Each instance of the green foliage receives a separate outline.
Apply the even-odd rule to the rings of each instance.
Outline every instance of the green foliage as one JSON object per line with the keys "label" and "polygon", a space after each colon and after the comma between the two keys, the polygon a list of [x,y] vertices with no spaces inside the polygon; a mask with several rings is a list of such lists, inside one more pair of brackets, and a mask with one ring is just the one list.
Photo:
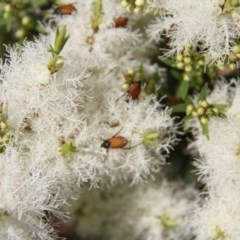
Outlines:
{"label": "green foliage", "polygon": [[187,81],[181,81],[180,85],[177,91],[177,95],[176,93],[177,97],[178,97],[182,99],[185,99],[188,93],[189,89],[190,85],[189,87],[189,82]]}
{"label": "green foliage", "polygon": [[123,82],[124,80],[123,86],[123,90],[128,90],[130,85],[137,81],[142,83],[143,86],[142,91],[145,95],[153,94],[158,97],[160,97],[163,95],[162,88],[161,90],[159,86],[161,83],[161,77],[158,70],[157,69],[152,73],[148,73],[144,67],[143,64],[140,64],[138,69],[135,69],[129,68],[127,72],[123,73]]}
{"label": "green foliage", "polygon": [[196,105],[190,98],[186,98],[185,102],[175,106],[172,109],[174,113],[181,112],[185,112],[185,116],[183,119],[184,127],[184,131],[187,131],[189,127],[189,121],[193,119],[198,119],[202,128],[203,133],[208,139],[209,137],[208,123],[210,118],[215,117],[225,118],[226,117],[224,113],[228,105],[215,103],[209,104],[207,101],[208,88],[208,84],[205,84],[201,90]]}
{"label": "green foliage", "polygon": [[48,68],[51,73],[55,73],[56,72],[62,67],[63,63],[63,57],[59,55],[66,43],[69,38],[69,35],[67,35],[66,26],[65,26],[61,28],[62,29],[57,28],[55,36],[54,46],[52,45],[50,45],[49,50],[51,52],[52,56],[48,64]]}
{"label": "green foliage", "polygon": [[[210,88],[214,87],[216,81],[222,73],[224,73],[226,70],[232,74],[236,74],[238,66],[237,64],[240,58],[240,41],[237,41],[232,47],[232,51],[222,59],[217,61],[217,63],[210,63],[206,61],[204,53],[197,50],[190,45],[186,45],[183,51],[175,56],[167,58],[159,57],[160,63],[168,69],[168,74],[167,78],[169,87],[164,89],[163,93],[168,97],[172,95],[175,99],[175,103],[171,104],[167,103],[172,107],[173,114],[182,116],[184,131],[188,132],[189,122],[193,119],[197,119],[201,125],[204,135],[209,138],[208,122],[210,118],[215,117],[226,118],[224,112],[227,106],[224,104],[215,103],[209,104],[207,101],[207,96],[209,89],[208,84]],[[191,97],[199,92],[199,97],[196,104],[192,103]],[[229,4],[233,4],[233,1],[225,1],[225,8]]]}
{"label": "green foliage", "polygon": [[77,148],[74,145],[74,139],[71,139],[67,142],[62,143],[61,147],[59,149],[59,153],[62,155],[70,155],[76,152],[77,152]]}
{"label": "green foliage", "polygon": [[227,13],[233,11],[234,9],[239,7],[240,5],[240,4],[239,0],[225,0],[222,6],[222,11],[223,13]]}
{"label": "green foliage", "polygon": [[99,27],[102,21],[102,0],[96,0],[96,4],[95,2],[93,10],[93,15],[91,21],[92,19],[92,28],[94,32],[94,33],[98,32]]}
{"label": "green foliage", "polygon": [[176,87],[174,90],[174,95],[178,98],[183,100],[187,99],[185,98],[194,91],[200,91],[201,87],[208,81],[213,83],[217,76],[218,72],[218,68],[214,65],[209,65],[206,61],[203,54],[195,49],[190,45],[187,45],[182,53],[178,54],[174,57],[166,58],[159,57],[160,63],[168,67],[170,75],[174,78],[176,83]]}
{"label": "green foliage", "polygon": [[50,45],[50,50],[49,50],[52,54],[53,57],[57,55],[59,55],[68,39],[69,39],[69,35],[66,34],[67,30],[66,32],[66,26],[65,26],[61,28],[61,30],[58,28],[57,28],[55,36],[54,46]]}
{"label": "green foliage", "polygon": [[0,32],[1,30],[0,41],[1,46],[0,49],[0,57],[3,57],[4,51],[3,43],[8,44],[12,44],[17,43],[21,44],[25,38],[32,40],[34,36],[44,31],[41,21],[46,18],[49,14],[47,10],[53,6],[57,0],[30,0],[26,1],[16,0],[7,0],[0,3]]}
{"label": "green foliage", "polygon": [[207,96],[208,84],[205,84],[202,89],[199,95],[198,101],[201,101],[206,100]]}
{"label": "green foliage", "polygon": [[148,7],[148,1],[144,0],[122,0],[121,3],[122,6],[129,12],[137,14],[148,13],[149,15],[149,13],[153,15],[157,15],[159,13],[153,7],[149,8]]}

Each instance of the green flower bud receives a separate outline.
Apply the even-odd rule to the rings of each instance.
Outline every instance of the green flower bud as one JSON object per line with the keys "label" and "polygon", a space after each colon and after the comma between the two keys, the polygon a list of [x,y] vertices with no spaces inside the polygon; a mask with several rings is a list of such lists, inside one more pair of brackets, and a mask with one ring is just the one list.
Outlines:
{"label": "green flower bud", "polygon": [[135,5],[138,7],[142,7],[145,3],[145,1],[143,0],[135,0]]}
{"label": "green flower bud", "polygon": [[142,140],[143,144],[147,145],[154,144],[155,140],[159,138],[160,134],[158,132],[146,131],[146,132],[142,134]]}
{"label": "green flower bud", "polygon": [[188,104],[190,105],[187,105],[186,110],[187,115],[190,115],[192,112],[194,108],[192,104]]}

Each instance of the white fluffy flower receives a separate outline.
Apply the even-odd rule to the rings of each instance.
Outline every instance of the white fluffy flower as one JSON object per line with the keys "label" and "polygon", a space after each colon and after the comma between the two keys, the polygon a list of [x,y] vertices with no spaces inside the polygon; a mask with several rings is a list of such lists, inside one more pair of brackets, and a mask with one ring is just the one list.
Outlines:
{"label": "white fluffy flower", "polygon": [[236,189],[230,189],[236,192],[234,196],[232,191],[230,198],[225,199],[221,196],[211,196],[205,200],[203,206],[196,208],[195,213],[191,216],[193,216],[191,224],[193,227],[198,240],[223,239],[238,240],[240,232],[239,227],[239,200],[238,202],[239,195],[236,191]]}
{"label": "white fluffy flower", "polygon": [[77,13],[64,18],[60,17],[56,19],[58,25],[66,25],[68,32],[71,36],[68,42],[69,48],[66,54],[66,56],[75,60],[71,63],[75,65],[80,64],[88,69],[95,71],[101,69],[101,72],[120,67],[119,62],[122,62],[123,65],[128,66],[128,61],[133,58],[136,53],[139,61],[142,54],[145,56],[149,54],[149,45],[143,35],[139,30],[140,29],[135,30],[130,26],[115,28],[114,25],[114,20],[120,17],[128,17],[132,26],[136,21],[130,15],[126,15],[124,7],[123,9],[118,1],[102,1],[102,8],[101,23],[97,32],[94,32],[92,28],[92,22],[91,20],[94,15],[94,5],[97,2],[92,0],[86,2],[84,1],[76,3],[75,6],[77,10]]}
{"label": "white fluffy flower", "polygon": [[238,9],[230,10],[225,10],[223,4],[227,1],[211,0],[212,1],[206,0],[196,2],[195,0],[177,1],[179,0],[168,0],[161,3],[160,17],[148,27],[148,32],[150,37],[159,42],[163,33],[170,39],[170,49],[167,55],[170,55],[181,52],[189,43],[195,47],[199,47],[201,51],[206,53],[206,56],[209,61],[214,61],[222,58],[226,55],[230,55],[232,46],[236,43],[240,33],[239,21],[240,21]]}
{"label": "white fluffy flower", "polygon": [[[212,186],[214,189],[219,186],[219,190],[225,183],[225,179],[221,177],[225,175],[227,180],[228,178],[230,182],[239,174],[233,175],[234,169],[238,171],[235,165],[236,159],[238,158],[239,144],[239,139],[240,133],[238,129],[240,122],[240,117],[238,111],[238,105],[239,101],[237,101],[239,98],[239,83],[236,81],[231,81],[230,85],[224,82],[222,82],[206,99],[211,103],[223,103],[228,104],[228,109],[224,113],[226,116],[226,118],[214,117],[210,118],[208,125],[209,129],[209,141],[202,133],[202,131],[195,131],[195,137],[196,141],[191,144],[197,148],[202,159],[198,161],[198,165],[200,174],[207,182],[207,183],[211,188],[211,183],[210,179],[217,177],[213,182],[214,186]],[[193,129],[197,129],[199,126],[191,124]],[[213,174],[208,174],[211,172]]]}
{"label": "white fluffy flower", "polygon": [[118,185],[115,189],[85,192],[83,196],[78,203],[75,215],[76,220],[78,223],[78,231],[80,236],[87,237],[99,237],[111,240],[111,239],[118,240],[122,239],[131,240],[141,239],[146,240],[169,239],[190,239],[193,237],[190,226],[188,222],[191,216],[191,209],[189,203],[194,201],[197,195],[196,191],[190,187],[186,187],[183,183],[170,183],[165,181],[159,182],[152,182],[147,185],[138,186],[129,188],[127,185]]}
{"label": "white fluffy flower", "polygon": [[[142,178],[144,178],[152,172],[159,171],[159,167],[165,163],[165,159],[173,145],[177,142],[176,135],[178,131],[178,127],[170,117],[168,109],[160,110],[161,105],[155,99],[150,97],[140,101],[127,103],[122,98],[116,103],[116,94],[111,95],[111,93],[102,99],[102,103],[95,115],[92,115],[88,127],[76,137],[76,143],[83,152],[80,156],[79,162],[87,162],[87,159],[91,159],[92,165],[96,161],[96,167],[100,165],[101,171],[105,171],[112,181],[129,178],[134,184]],[[122,136],[128,141],[127,145],[118,149],[105,149],[100,147],[104,140],[110,139],[116,134]],[[143,143],[144,134],[148,134],[155,133],[160,135],[151,143],[147,144]]]}
{"label": "white fluffy flower", "polygon": [[0,239],[17,239],[21,240],[26,239],[55,239],[54,229],[48,224],[49,216],[53,215],[63,218],[64,216],[64,207],[66,207],[66,196],[62,196],[58,195],[61,189],[61,185],[56,176],[57,173],[55,169],[39,162],[41,161],[33,161],[26,153],[24,157],[20,149],[12,147],[8,147],[5,152],[1,154],[1,174],[0,195],[1,203],[0,207],[1,211],[1,222]]}
{"label": "white fluffy flower", "polygon": [[[196,210],[196,218],[193,222],[199,240],[211,239],[216,238],[219,234],[226,237],[228,239],[237,240],[239,236],[239,205],[240,167],[239,163],[240,147],[240,126],[239,103],[239,96],[240,86],[238,81],[233,81],[234,85],[232,85],[227,94],[231,93],[231,102],[227,111],[225,112],[226,118],[211,118],[208,125],[209,127],[209,140],[199,132],[196,136],[196,141],[193,143],[198,150],[200,157],[196,164],[200,178],[205,184],[208,194],[209,195],[201,208]],[[226,95],[226,88],[222,88],[222,95]],[[229,89],[229,85],[224,85]]]}
{"label": "white fluffy flower", "polygon": [[[12,140],[1,155],[1,192],[0,190],[2,216],[0,238],[5,239],[30,239],[36,236],[41,239],[54,239],[53,229],[46,220],[46,214],[50,216],[64,217],[70,198],[74,198],[82,185],[87,182],[92,186],[98,184],[108,185],[120,181],[127,181],[135,184],[160,170],[160,166],[165,163],[165,159],[170,150],[177,141],[178,126],[170,115],[169,109],[164,107],[154,98],[140,96],[138,100],[126,102],[120,90],[120,80],[123,73],[129,66],[135,67],[143,62],[146,66],[151,64],[143,57],[147,46],[140,46],[145,37],[137,31],[133,31],[129,28],[123,29],[114,29],[112,22],[115,17],[121,16],[123,10],[120,6],[111,14],[111,10],[116,3],[104,1],[103,16],[102,23],[99,27],[99,31],[93,34],[91,27],[91,19],[93,12],[91,1],[77,4],[78,12],[65,18],[58,18],[58,22],[67,25],[67,30],[70,36],[61,54],[65,63],[58,72],[50,75],[47,66],[50,59],[49,46],[53,42],[54,33],[50,31],[49,36],[42,37],[34,42],[25,42],[23,48],[15,49],[9,49],[9,58],[5,63],[0,65],[0,100],[3,106],[3,113],[12,136]],[[119,133],[128,144],[117,143],[117,150],[109,146],[108,152],[101,146],[103,139],[111,139],[121,129]],[[94,37],[92,44],[85,40],[89,37]]]}

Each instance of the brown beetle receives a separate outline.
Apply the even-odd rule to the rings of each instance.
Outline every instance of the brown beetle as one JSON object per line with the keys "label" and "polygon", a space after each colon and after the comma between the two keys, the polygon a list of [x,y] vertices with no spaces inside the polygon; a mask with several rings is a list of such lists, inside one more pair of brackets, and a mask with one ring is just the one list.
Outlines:
{"label": "brown beetle", "polygon": [[121,17],[114,19],[114,27],[117,28],[125,27],[127,25],[128,19],[127,17]]}
{"label": "brown beetle", "polygon": [[128,143],[128,141],[125,137],[121,136],[117,136],[117,134],[123,129],[121,128],[117,133],[110,138],[105,140],[104,139],[101,145],[101,147],[105,148],[107,151],[108,152],[110,148],[113,149],[121,148],[123,149]]}
{"label": "brown beetle", "polygon": [[125,95],[126,96],[126,100],[124,100],[128,103],[131,100],[138,100],[139,96],[141,92],[142,87],[142,83],[139,81],[135,81],[137,82],[133,82],[130,87],[129,90],[128,90],[122,95],[115,100],[116,101],[120,99],[121,97]]}
{"label": "brown beetle", "polygon": [[128,141],[125,137],[119,136],[114,136],[110,138],[103,141],[103,144],[102,142],[101,147],[106,148],[108,150],[110,148],[114,149],[115,148],[122,148],[127,145]]}
{"label": "brown beetle", "polygon": [[54,14],[61,15],[69,15],[77,11],[77,10],[73,4],[64,4],[66,5],[62,5],[58,7],[54,10]]}
{"label": "brown beetle", "polygon": [[127,92],[127,97],[126,102],[129,102],[129,100],[136,100],[138,99],[141,92],[141,82],[139,81],[135,81],[137,82],[132,83],[129,90]]}

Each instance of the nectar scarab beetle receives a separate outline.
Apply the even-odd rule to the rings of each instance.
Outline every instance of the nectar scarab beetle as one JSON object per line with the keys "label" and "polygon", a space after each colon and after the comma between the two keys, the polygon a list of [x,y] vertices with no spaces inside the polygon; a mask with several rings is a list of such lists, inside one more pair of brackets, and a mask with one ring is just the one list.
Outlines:
{"label": "nectar scarab beetle", "polygon": [[114,20],[114,27],[117,28],[122,28],[126,26],[128,21],[128,18],[126,17],[120,17],[115,19]]}
{"label": "nectar scarab beetle", "polygon": [[131,100],[138,100],[139,96],[141,92],[142,84],[140,81],[135,81],[137,82],[133,82],[130,86],[129,90],[128,90],[122,95],[116,99],[116,101],[120,99],[121,97],[125,95],[126,97],[125,101],[128,103]]}
{"label": "nectar scarab beetle", "polygon": [[103,144],[102,142],[101,147],[108,149],[110,148],[114,149],[115,148],[122,148],[127,145],[128,141],[125,137],[119,136],[114,136],[110,138],[103,141]]}
{"label": "nectar scarab beetle", "polygon": [[54,14],[59,15],[68,15],[72,14],[77,11],[77,10],[73,4],[64,4],[66,5],[62,5],[58,7],[54,10]]}
{"label": "nectar scarab beetle", "polygon": [[141,82],[139,81],[135,81],[137,82],[133,82],[130,87],[130,88],[127,92],[127,97],[126,102],[129,102],[129,100],[138,100],[139,96],[141,92]]}
{"label": "nectar scarab beetle", "polygon": [[117,136],[117,134],[123,129],[121,128],[117,133],[110,138],[103,140],[102,145],[101,143],[101,147],[105,148],[107,151],[108,153],[109,149],[115,149],[120,148],[125,149],[127,148],[123,148],[128,144],[128,140],[125,137],[121,136]]}

